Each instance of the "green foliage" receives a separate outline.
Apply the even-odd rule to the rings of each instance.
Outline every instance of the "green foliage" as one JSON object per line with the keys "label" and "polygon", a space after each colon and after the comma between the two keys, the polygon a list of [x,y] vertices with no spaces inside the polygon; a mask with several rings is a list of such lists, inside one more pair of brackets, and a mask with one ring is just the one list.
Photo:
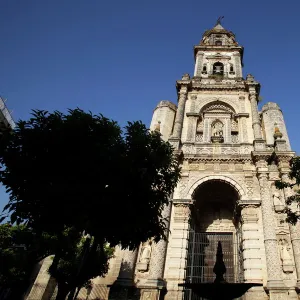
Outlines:
{"label": "green foliage", "polygon": [[44,257],[49,255],[49,239],[47,235],[42,238],[37,239],[36,237],[29,228],[23,225],[13,226],[10,223],[0,225],[0,286],[4,288],[12,288],[15,296],[19,296],[26,288],[30,274],[35,264]]}
{"label": "green foliage", "polygon": [[286,200],[287,207],[285,209],[285,213],[287,214],[287,218],[286,221],[292,224],[296,224],[298,220],[299,222],[300,217],[299,213],[300,197],[300,191],[299,187],[300,183],[300,157],[299,156],[292,158],[290,161],[290,172],[289,174],[290,182],[284,182],[281,180],[276,181],[275,184],[276,188],[281,189],[290,188],[294,190],[294,195],[288,197]]}
{"label": "green foliage", "polygon": [[[75,277],[68,279],[70,283],[82,284],[88,278],[104,274],[107,269],[107,260],[110,255],[105,249],[107,242],[113,247],[120,244],[124,247],[135,248],[143,241],[153,237],[156,241],[166,237],[165,221],[162,217],[163,207],[169,203],[169,197],[177,184],[180,174],[180,169],[170,144],[162,140],[158,132],[150,132],[142,122],[129,122],[123,132],[117,123],[102,116],[75,109],[66,114],[56,111],[52,113],[36,110],[28,121],[19,121],[13,131],[4,131],[1,137],[0,150],[0,180],[11,197],[5,208],[5,216],[10,215],[11,223],[26,224],[39,238],[47,235],[51,242],[49,249],[54,249],[55,258],[50,271],[56,279],[66,282],[66,278],[72,274],[82,260],[84,246],[80,246],[81,232],[87,232],[93,237],[88,256],[99,261],[94,270],[91,264],[87,270],[83,280],[78,272]],[[86,265],[87,267],[90,259],[84,259],[84,265],[80,268],[82,275]]]}

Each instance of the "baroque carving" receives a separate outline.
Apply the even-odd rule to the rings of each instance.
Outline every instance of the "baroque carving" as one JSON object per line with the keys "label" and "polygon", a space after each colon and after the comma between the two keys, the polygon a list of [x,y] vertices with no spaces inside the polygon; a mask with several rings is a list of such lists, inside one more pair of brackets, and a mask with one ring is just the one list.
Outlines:
{"label": "baroque carving", "polygon": [[174,222],[184,222],[188,220],[190,216],[190,204],[180,203],[175,203],[174,206],[175,210],[174,211]]}

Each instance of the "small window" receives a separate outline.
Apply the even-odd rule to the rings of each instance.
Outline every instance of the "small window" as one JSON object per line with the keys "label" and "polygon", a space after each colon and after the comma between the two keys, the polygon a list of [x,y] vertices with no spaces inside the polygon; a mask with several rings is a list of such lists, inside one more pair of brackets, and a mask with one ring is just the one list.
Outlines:
{"label": "small window", "polygon": [[215,45],[218,46],[222,46],[222,41],[219,40],[215,42]]}
{"label": "small window", "polygon": [[233,65],[231,65],[230,68],[230,72],[234,72]]}

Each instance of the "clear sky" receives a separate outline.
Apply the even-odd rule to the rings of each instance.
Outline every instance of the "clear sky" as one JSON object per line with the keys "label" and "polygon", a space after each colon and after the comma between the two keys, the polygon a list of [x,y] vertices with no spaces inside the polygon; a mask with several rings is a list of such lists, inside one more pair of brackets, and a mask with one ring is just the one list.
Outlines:
{"label": "clear sky", "polygon": [[[300,27],[299,22],[300,1],[291,0],[247,1],[154,0],[150,1],[138,0],[50,0],[0,0],[0,35],[1,39],[0,56],[0,93],[7,101],[7,105],[13,112],[14,120],[29,118],[31,109],[64,110],[77,107],[107,116],[116,120],[122,125],[131,120],[141,120],[149,125],[153,110],[159,100],[170,100],[176,103],[175,81],[185,73],[193,74],[194,63],[193,56],[193,45],[198,44],[204,31],[213,27],[218,17],[224,15],[223,26],[236,34],[237,41],[245,47],[243,76],[251,72],[262,85],[261,95],[263,99],[262,105],[268,101],[277,102],[283,110],[292,146],[296,152],[300,152],[299,127],[299,118],[300,106],[299,97],[300,75],[299,50],[300,44],[299,33]],[[8,197],[0,190],[0,211]]]}

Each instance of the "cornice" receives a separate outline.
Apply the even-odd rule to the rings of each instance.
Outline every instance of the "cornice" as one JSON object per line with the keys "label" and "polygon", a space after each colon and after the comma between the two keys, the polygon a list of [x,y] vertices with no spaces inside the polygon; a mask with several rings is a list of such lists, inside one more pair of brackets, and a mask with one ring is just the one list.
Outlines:
{"label": "cornice", "polygon": [[232,52],[236,51],[239,52],[243,57],[243,53],[244,49],[242,46],[222,45],[224,46],[206,45],[195,45],[194,48],[194,57],[196,58],[198,51],[202,51],[206,52],[207,51],[226,52]]}
{"label": "cornice", "polygon": [[249,113],[239,113],[234,115],[236,116],[234,117],[244,117],[248,118],[249,117]]}
{"label": "cornice", "polygon": [[250,154],[242,155],[213,155],[213,156],[201,154],[194,154],[196,155],[190,154],[184,154],[184,158],[183,159],[184,161],[193,162],[233,162],[237,163],[238,162],[243,163],[248,162],[252,162],[252,159]]}
{"label": "cornice", "polygon": [[248,206],[253,207],[251,206],[257,207],[261,205],[261,200],[239,200],[241,201],[237,201],[239,202],[237,203],[239,207],[250,207]]}

